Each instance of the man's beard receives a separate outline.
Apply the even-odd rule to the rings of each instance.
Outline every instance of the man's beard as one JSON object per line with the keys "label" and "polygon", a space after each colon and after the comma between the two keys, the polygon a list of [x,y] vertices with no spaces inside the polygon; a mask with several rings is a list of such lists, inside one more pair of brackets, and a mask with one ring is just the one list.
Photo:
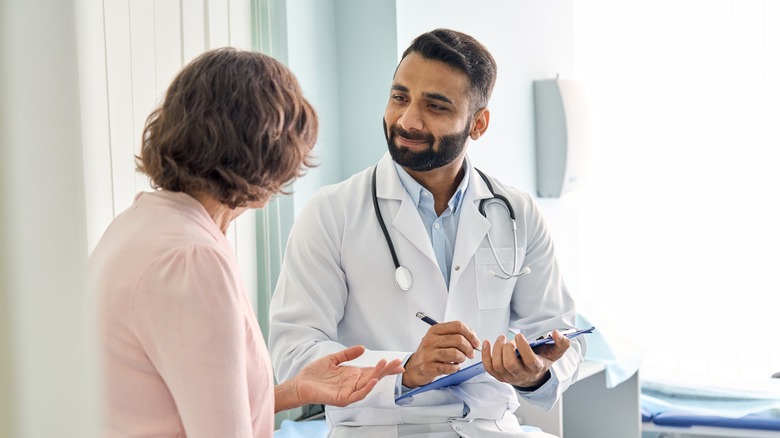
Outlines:
{"label": "man's beard", "polygon": [[[470,122],[462,132],[447,135],[437,138],[430,134],[415,133],[404,130],[397,125],[393,125],[388,133],[386,122],[383,117],[383,125],[389,152],[394,161],[403,167],[416,171],[427,171],[439,168],[451,163],[461,154],[465,147],[470,131]],[[398,135],[411,140],[424,140],[428,145],[427,151],[415,152],[404,146],[396,146],[394,140]],[[433,148],[438,143],[438,151]]]}

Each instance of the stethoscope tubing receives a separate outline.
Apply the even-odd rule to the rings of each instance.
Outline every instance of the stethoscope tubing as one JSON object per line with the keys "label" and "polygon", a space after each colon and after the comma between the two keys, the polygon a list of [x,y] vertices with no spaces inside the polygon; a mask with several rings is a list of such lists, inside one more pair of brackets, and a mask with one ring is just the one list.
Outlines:
{"label": "stethoscope tubing", "polygon": [[410,289],[413,283],[413,278],[410,270],[400,264],[399,260],[390,236],[384,221],[378,204],[378,200],[376,190],[376,168],[375,166],[372,177],[372,199],[376,215],[391,254],[395,268],[394,275],[396,284],[403,290],[406,291]]}
{"label": "stethoscope tubing", "polygon": [[[514,211],[508,199],[500,194],[496,194],[487,176],[481,170],[474,168],[485,182],[492,196],[491,198],[487,198],[480,201],[479,210],[482,215],[487,219],[487,215],[485,211],[485,206],[490,202],[498,202],[507,210],[512,226],[514,246],[513,247],[513,264],[511,272],[506,270],[501,263],[489,233],[487,233],[488,244],[496,262],[502,274],[493,272],[494,276],[506,280],[526,274],[531,270],[518,265],[517,240],[517,229]],[[371,185],[373,206],[380,226],[393,260],[395,268],[395,280],[400,289],[405,291],[410,289],[412,284],[412,275],[408,268],[401,265],[393,243],[382,216],[379,206],[376,187],[376,182],[377,166],[373,169]]]}
{"label": "stethoscope tubing", "polygon": [[379,207],[376,186],[376,177],[377,169],[375,166],[372,176],[372,199],[376,215],[391,254],[396,269],[401,266],[398,258],[396,252]]}

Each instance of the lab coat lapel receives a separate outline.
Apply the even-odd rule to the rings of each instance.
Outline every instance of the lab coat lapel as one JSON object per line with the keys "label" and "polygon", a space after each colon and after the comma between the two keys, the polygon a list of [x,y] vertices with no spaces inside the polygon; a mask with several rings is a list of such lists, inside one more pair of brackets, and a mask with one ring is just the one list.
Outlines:
{"label": "lab coat lapel", "polygon": [[490,222],[478,211],[480,200],[492,197],[488,187],[473,167],[467,162],[470,167],[470,176],[469,185],[462,203],[455,246],[453,256],[450,283],[450,289],[454,289],[461,274],[470,261],[484,239],[491,226]]}
{"label": "lab coat lapel", "polygon": [[[384,158],[379,162],[377,170],[377,196],[380,200],[385,199],[397,200],[401,202],[396,213],[392,217],[392,209],[387,207],[387,203],[379,202],[388,225],[388,230],[390,224],[424,255],[438,266],[432,245],[423,224],[418,211],[411,198],[405,191],[389,154],[385,154]],[[397,252],[400,251],[400,242],[393,241]],[[398,259],[404,259],[399,252]]]}

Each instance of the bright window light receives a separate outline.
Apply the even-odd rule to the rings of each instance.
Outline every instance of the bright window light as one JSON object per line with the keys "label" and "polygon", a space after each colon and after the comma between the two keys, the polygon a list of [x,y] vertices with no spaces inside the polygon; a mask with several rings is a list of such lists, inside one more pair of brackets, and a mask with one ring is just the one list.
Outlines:
{"label": "bright window light", "polygon": [[592,168],[587,186],[581,195],[581,291],[647,350],[645,366],[722,377],[767,377],[780,370],[780,178],[780,1],[770,0],[625,2],[618,0],[576,2],[576,75],[588,85],[592,116]]}

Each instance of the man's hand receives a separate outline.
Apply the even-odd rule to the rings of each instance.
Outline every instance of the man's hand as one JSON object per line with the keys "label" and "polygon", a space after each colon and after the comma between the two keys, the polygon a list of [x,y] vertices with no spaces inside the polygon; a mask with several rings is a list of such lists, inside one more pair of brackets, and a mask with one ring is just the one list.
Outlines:
{"label": "man's hand", "polygon": [[429,383],[439,376],[453,373],[459,370],[460,364],[468,358],[474,358],[474,349],[479,347],[480,343],[476,335],[470,328],[460,321],[433,324],[422,339],[415,353],[411,355],[405,366],[405,371],[402,378],[403,385],[409,388],[415,388]]}
{"label": "man's hand", "polygon": [[362,355],[365,350],[364,346],[353,346],[337,353],[326,356],[315,361],[305,367],[292,381],[296,383],[295,394],[302,404],[313,403],[343,407],[366,397],[380,379],[386,376],[400,373],[404,371],[399,358],[388,362],[382,359],[373,367],[365,367],[339,366],[340,363],[352,360]]}
{"label": "man's hand", "polygon": [[[522,334],[517,334],[513,341],[508,342],[505,336],[499,336],[493,349],[488,341],[483,342],[482,353],[483,363],[486,371],[498,380],[517,387],[526,388],[534,387],[543,383],[552,364],[565,354],[570,345],[570,340],[555,330],[552,335],[555,344],[547,344],[536,347],[535,352]],[[516,350],[521,354],[519,358]]]}

